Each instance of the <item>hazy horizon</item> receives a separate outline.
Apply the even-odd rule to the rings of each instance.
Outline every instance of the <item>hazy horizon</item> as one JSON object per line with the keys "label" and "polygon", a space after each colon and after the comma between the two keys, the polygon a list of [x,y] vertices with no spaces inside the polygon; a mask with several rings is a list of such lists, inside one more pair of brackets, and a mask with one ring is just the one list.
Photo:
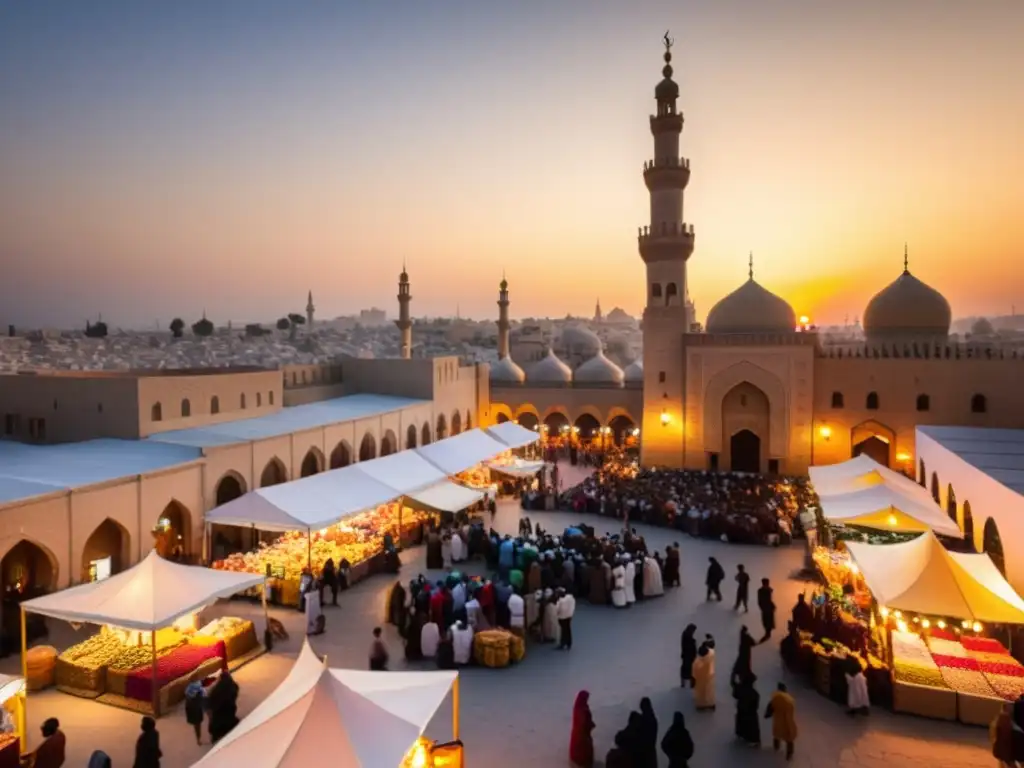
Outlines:
{"label": "hazy horizon", "polygon": [[1009,313],[1024,288],[1019,268],[1024,240],[1024,109],[1019,80],[1024,68],[1024,4],[1018,0],[911,0],[822,6],[802,0],[645,3],[640,7],[535,1],[489,9],[460,0],[429,7],[415,3],[286,5],[257,0],[150,5],[114,0],[78,4],[0,1],[0,322],[29,327],[80,327],[100,313],[111,327],[151,328],[154,320],[256,318],[303,312],[309,288],[324,320],[374,306],[396,312],[397,274],[408,264],[415,315],[493,317],[502,269],[510,281],[512,317],[591,315],[595,301],[640,316],[645,277],[634,234],[650,218],[641,165],[654,151],[647,121],[661,67],[660,36],[671,28],[685,124],[681,150],[693,163],[684,216],[698,234],[688,284],[700,317],[744,280],[750,250],[757,280],[823,326],[860,315],[871,296],[899,275],[907,241],[912,272],[948,297],[955,317]]}

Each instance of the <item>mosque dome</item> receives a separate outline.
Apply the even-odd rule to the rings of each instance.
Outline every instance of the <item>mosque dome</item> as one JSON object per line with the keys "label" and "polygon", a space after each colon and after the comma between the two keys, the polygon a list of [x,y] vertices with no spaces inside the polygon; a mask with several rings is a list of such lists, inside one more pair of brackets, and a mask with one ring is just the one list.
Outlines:
{"label": "mosque dome", "polygon": [[707,318],[706,329],[708,333],[783,333],[795,331],[797,322],[794,310],[785,300],[769,291],[756,282],[752,275],[744,284],[715,304],[710,311]]}
{"label": "mosque dome", "polygon": [[605,356],[603,352],[599,352],[577,368],[573,378],[576,383],[604,384],[622,386],[625,378],[623,370],[613,362]]}
{"label": "mosque dome", "polygon": [[603,345],[596,333],[583,325],[571,325],[564,328],[560,336],[560,347],[575,354],[580,354],[585,357],[590,357],[598,354],[603,350]]}
{"label": "mosque dome", "polygon": [[510,356],[506,355],[490,367],[490,381],[495,383],[512,384],[522,384],[526,377],[524,372],[520,366],[516,364]]}
{"label": "mosque dome", "polygon": [[909,273],[905,259],[905,268],[900,276],[871,299],[864,314],[863,325],[867,338],[921,336],[948,338],[952,318],[950,304],[940,293]]}
{"label": "mosque dome", "polygon": [[531,366],[527,374],[527,380],[532,383],[565,384],[570,383],[572,379],[572,370],[554,354],[553,350],[549,349],[545,357]]}
{"label": "mosque dome", "polygon": [[990,321],[986,318],[982,317],[975,321],[972,326],[971,333],[972,336],[986,336],[993,335],[995,331]]}
{"label": "mosque dome", "polygon": [[624,372],[624,381],[628,383],[637,382],[642,382],[644,370],[643,367],[642,360],[638,358],[625,367]]}
{"label": "mosque dome", "polygon": [[674,100],[679,98],[679,85],[672,79],[673,71],[671,64],[672,54],[667,48],[664,57],[665,65],[662,70],[663,78],[657,85],[655,89],[655,96],[658,101]]}

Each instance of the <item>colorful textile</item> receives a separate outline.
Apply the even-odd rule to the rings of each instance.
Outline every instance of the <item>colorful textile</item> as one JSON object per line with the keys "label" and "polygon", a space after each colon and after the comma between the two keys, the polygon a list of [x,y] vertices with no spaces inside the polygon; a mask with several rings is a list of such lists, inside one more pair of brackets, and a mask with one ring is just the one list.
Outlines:
{"label": "colorful textile", "polygon": [[957,642],[931,636],[927,640],[927,644],[930,651],[934,654],[952,657],[965,658],[971,655],[964,646]]}
{"label": "colorful textile", "polygon": [[988,674],[1003,675],[1007,676],[1024,678],[1024,666],[1011,659],[1012,663],[977,662],[979,669]]}
{"label": "colorful textile", "polygon": [[[161,688],[171,682],[192,672],[204,662],[213,658],[226,659],[226,650],[224,642],[220,641],[214,646],[184,645],[157,659],[156,667],[157,687]],[[130,672],[127,679],[125,693],[126,697],[142,701],[150,701],[152,697],[153,667],[147,666]]]}
{"label": "colorful textile", "polygon": [[997,674],[983,673],[987,681],[996,694],[1010,701],[1016,701],[1018,697],[1024,693],[1024,678]]}
{"label": "colorful textile", "polygon": [[933,659],[936,665],[940,668],[947,668],[978,671],[980,666],[975,659],[967,657],[948,656],[937,654],[933,654]]}
{"label": "colorful textile", "polygon": [[1009,656],[1009,651],[997,640],[992,638],[974,637],[962,637],[961,643],[966,650],[987,653],[994,653]]}

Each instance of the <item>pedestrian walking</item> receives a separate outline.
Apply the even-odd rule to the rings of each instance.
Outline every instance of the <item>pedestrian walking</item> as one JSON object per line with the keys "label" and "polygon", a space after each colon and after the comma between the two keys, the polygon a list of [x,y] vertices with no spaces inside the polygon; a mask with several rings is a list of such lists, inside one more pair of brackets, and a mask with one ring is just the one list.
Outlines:
{"label": "pedestrian walking", "polygon": [[372,671],[386,671],[388,667],[389,655],[387,648],[382,638],[382,629],[376,626],[373,630],[373,640],[371,646],[369,657],[369,669]]}
{"label": "pedestrian walking", "polygon": [[797,734],[797,726],[795,716],[795,700],[788,692],[784,683],[779,683],[776,691],[772,696],[766,709],[765,718],[772,718],[773,750],[778,751],[783,743],[786,748],[785,752],[787,761],[792,760]]}
{"label": "pedestrian walking", "polygon": [[761,581],[762,586],[758,589],[757,597],[757,601],[761,616],[762,626],[764,630],[764,634],[759,642],[763,643],[768,641],[775,627],[775,613],[776,607],[773,600],[773,591],[768,578],[763,578]]}
{"label": "pedestrian walking", "polygon": [[739,610],[741,605],[745,613],[749,612],[748,605],[750,575],[745,570],[745,566],[741,564],[737,566],[737,572],[735,578],[737,585],[736,600],[734,610]]}
{"label": "pedestrian walking", "polygon": [[707,595],[706,600],[710,602],[713,596],[717,601],[722,602],[722,596],[720,586],[725,577],[724,570],[715,557],[709,557],[709,566],[707,570],[706,579]]}

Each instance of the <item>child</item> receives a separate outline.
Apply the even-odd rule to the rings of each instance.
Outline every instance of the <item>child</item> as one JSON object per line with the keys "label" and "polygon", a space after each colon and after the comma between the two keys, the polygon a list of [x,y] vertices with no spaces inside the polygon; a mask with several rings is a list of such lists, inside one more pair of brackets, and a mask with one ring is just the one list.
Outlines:
{"label": "child", "polygon": [[198,745],[202,744],[201,735],[205,712],[205,692],[200,682],[194,681],[187,686],[185,692],[185,712],[186,720],[194,729]]}

